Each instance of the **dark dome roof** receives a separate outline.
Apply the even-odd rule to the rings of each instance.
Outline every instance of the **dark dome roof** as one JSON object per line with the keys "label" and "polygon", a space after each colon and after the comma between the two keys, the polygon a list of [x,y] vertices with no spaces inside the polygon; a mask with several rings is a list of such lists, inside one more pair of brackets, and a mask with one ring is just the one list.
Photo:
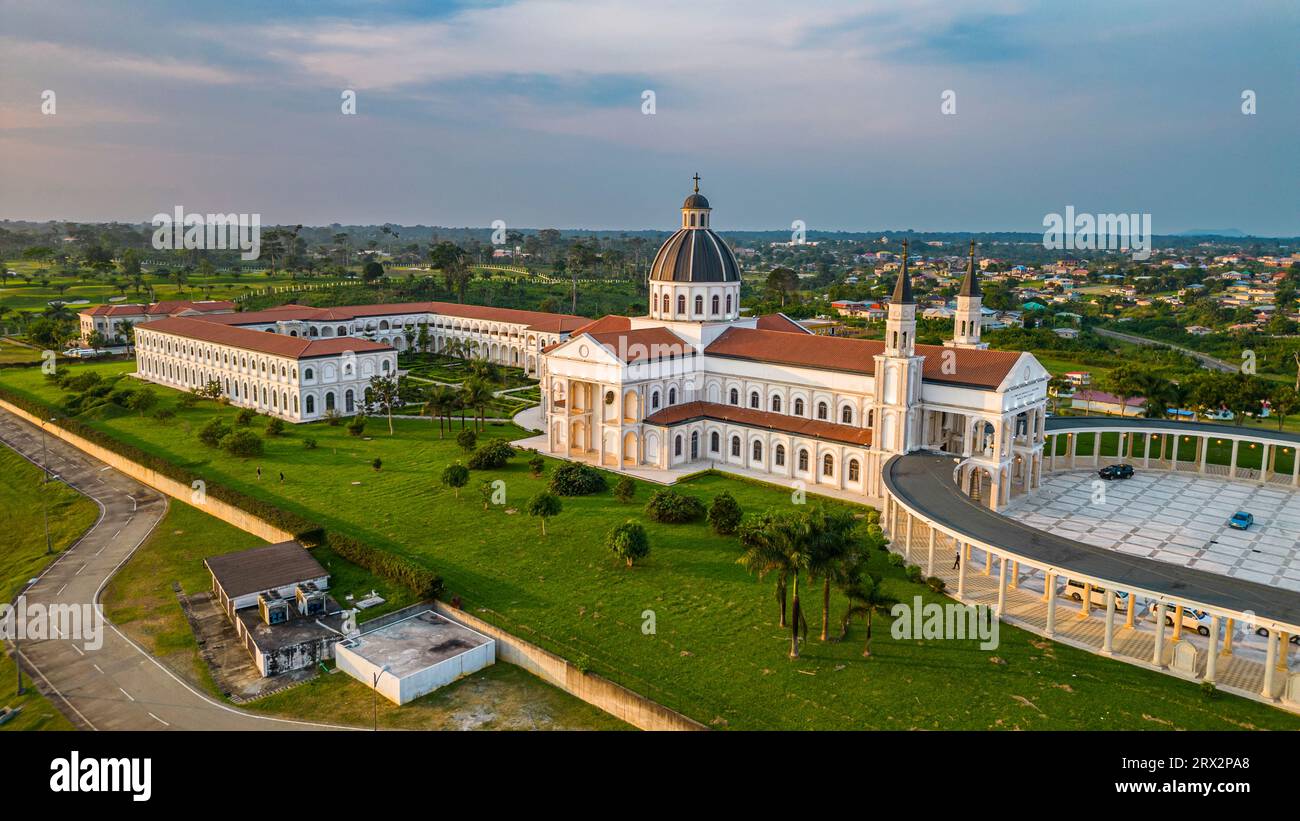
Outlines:
{"label": "dark dome roof", "polygon": [[661,247],[653,260],[650,271],[650,279],[657,281],[690,282],[739,282],[740,270],[735,257],[731,250],[719,236],[709,229],[693,228],[683,228],[674,233]]}
{"label": "dark dome roof", "polygon": [[707,198],[697,192],[690,195],[685,199],[682,207],[685,209],[708,209],[711,207]]}

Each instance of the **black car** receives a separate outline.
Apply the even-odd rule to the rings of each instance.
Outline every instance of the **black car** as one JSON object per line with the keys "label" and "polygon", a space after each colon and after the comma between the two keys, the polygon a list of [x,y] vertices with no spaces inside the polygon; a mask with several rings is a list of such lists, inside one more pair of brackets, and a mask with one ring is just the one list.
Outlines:
{"label": "black car", "polygon": [[1134,469],[1132,465],[1126,464],[1109,465],[1097,471],[1100,478],[1107,480],[1131,478],[1134,474]]}

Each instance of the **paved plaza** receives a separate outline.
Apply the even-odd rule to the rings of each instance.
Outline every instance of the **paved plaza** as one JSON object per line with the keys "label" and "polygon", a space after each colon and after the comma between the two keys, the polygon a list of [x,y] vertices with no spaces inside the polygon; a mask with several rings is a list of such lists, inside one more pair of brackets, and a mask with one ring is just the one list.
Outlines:
{"label": "paved plaza", "polygon": [[[1300,592],[1300,492],[1287,487],[1208,476],[1139,471],[1132,479],[1101,482],[1094,471],[1076,471],[1045,474],[1041,488],[1031,495],[1017,498],[1003,511],[1007,516],[1067,538],[1133,555],[1168,562]],[[1256,523],[1246,532],[1228,528],[1227,519],[1239,509],[1254,514]]]}

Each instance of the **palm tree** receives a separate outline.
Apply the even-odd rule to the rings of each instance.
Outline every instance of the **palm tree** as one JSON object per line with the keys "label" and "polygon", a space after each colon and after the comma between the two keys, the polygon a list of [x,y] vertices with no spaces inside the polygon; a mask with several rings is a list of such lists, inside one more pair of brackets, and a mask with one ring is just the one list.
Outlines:
{"label": "palm tree", "polygon": [[811,560],[810,549],[811,538],[809,517],[805,514],[791,512],[778,514],[765,514],[756,527],[747,528],[741,542],[746,545],[746,552],[738,561],[743,565],[754,570],[767,567],[767,572],[776,569],[783,570],[790,582],[792,611],[790,620],[791,636],[790,659],[799,658],[799,639],[807,635],[807,625],[802,612],[799,590],[800,572],[807,569]]}
{"label": "palm tree", "polygon": [[756,573],[761,581],[768,573],[774,574],[776,583],[775,594],[780,607],[779,627],[783,628],[787,627],[787,607],[788,569],[785,554],[775,549],[766,535],[773,514],[769,512],[755,518],[744,521],[738,532],[738,537],[745,550],[738,561],[749,573]]}
{"label": "palm tree", "polygon": [[431,390],[424,406],[423,412],[433,417],[437,417],[439,425],[439,436],[443,439],[444,419],[456,405],[457,395],[455,390],[447,386],[435,386]]}
{"label": "palm tree", "polygon": [[856,551],[859,541],[856,535],[857,521],[849,510],[844,508],[827,509],[819,505],[808,512],[811,540],[810,558],[808,569],[810,578],[821,578],[823,583],[821,641],[826,642],[829,637],[830,596],[832,584],[845,579],[848,568],[856,563]]}
{"label": "palm tree", "polygon": [[462,387],[462,403],[477,410],[476,423],[476,429],[485,429],[485,416],[486,408],[491,402],[494,397],[494,393],[490,385],[477,376],[466,381]]}
{"label": "palm tree", "polygon": [[841,588],[849,600],[850,604],[842,620],[841,640],[847,636],[848,626],[854,616],[865,616],[867,628],[863,656],[867,658],[871,656],[872,622],[877,612],[887,610],[898,601],[883,590],[880,575],[863,573],[860,566],[851,571],[846,582]]}

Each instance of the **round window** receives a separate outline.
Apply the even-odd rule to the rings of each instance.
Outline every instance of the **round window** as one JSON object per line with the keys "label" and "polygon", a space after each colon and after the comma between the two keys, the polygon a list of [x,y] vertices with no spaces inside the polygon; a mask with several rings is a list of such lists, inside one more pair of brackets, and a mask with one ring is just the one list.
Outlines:
{"label": "round window", "polygon": [[605,404],[613,404],[615,400],[615,393],[612,391],[607,391],[605,395]]}

